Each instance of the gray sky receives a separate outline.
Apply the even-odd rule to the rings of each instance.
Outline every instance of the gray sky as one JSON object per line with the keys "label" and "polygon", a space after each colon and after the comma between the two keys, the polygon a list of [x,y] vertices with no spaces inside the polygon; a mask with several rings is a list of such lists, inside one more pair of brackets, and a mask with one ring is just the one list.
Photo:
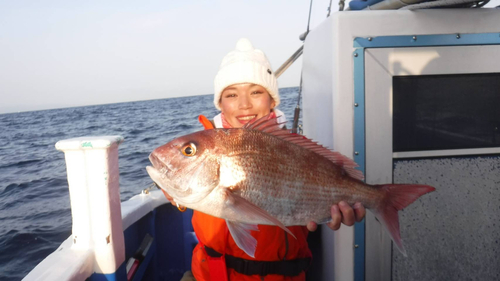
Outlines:
{"label": "gray sky", "polygon": [[[164,0],[160,1],[0,1],[0,113],[163,98],[213,93],[213,80],[223,56],[234,48],[237,40],[242,37],[248,37],[255,47],[264,50],[275,70],[302,44],[297,37],[306,30],[310,1],[306,0],[289,1],[285,0],[211,0],[202,1],[180,0]],[[300,78],[301,59],[278,80],[280,87],[298,86]],[[315,0],[313,6],[311,24],[312,29],[323,21],[326,17],[329,0]]]}

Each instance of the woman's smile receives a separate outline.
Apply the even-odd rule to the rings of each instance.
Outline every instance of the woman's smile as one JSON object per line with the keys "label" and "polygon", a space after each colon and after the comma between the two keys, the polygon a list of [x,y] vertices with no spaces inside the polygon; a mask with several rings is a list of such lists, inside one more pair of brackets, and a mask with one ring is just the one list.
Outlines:
{"label": "woman's smile", "polygon": [[258,116],[255,114],[251,114],[253,115],[243,115],[235,117],[239,120],[237,121],[239,121],[243,124],[249,123],[248,122]]}

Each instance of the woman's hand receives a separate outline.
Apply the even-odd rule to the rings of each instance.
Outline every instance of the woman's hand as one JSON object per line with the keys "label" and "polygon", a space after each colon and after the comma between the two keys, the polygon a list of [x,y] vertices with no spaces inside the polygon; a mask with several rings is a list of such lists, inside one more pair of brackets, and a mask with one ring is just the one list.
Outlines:
{"label": "woman's hand", "polygon": [[[337,205],[332,205],[331,210],[332,221],[326,224],[333,230],[337,230],[341,227],[341,222],[348,226],[352,226],[356,222],[362,221],[366,214],[366,210],[362,204],[358,202],[353,205],[353,207],[349,206],[346,202],[342,201]],[[317,228],[317,224],[311,221],[307,225],[308,231],[315,231]]]}

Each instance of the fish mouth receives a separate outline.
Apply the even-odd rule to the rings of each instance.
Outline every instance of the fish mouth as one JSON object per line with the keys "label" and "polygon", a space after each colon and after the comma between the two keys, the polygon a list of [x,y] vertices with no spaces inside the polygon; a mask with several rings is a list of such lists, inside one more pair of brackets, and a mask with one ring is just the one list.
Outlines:
{"label": "fish mouth", "polygon": [[173,175],[170,174],[178,169],[171,167],[171,164],[163,162],[154,152],[150,154],[149,159],[153,166],[147,166],[146,169],[151,179],[162,189],[170,193],[174,190],[181,191],[185,191],[186,189],[180,187],[169,178]]}
{"label": "fish mouth", "polygon": [[157,184],[159,188],[163,190],[171,196],[176,203],[189,207],[189,204],[193,204],[198,202],[207,196],[211,191],[211,190],[200,192],[194,192],[189,188],[189,184],[180,186],[168,178],[156,168],[152,166],[147,166],[146,168],[147,172],[152,180]]}
{"label": "fish mouth", "polygon": [[162,160],[161,160],[154,152],[149,155],[149,159],[155,169],[157,169],[163,176],[163,177],[167,176],[168,173],[172,171],[174,171],[177,169],[172,169],[171,165]]}
{"label": "fish mouth", "polygon": [[175,184],[165,177],[163,173],[162,173],[157,169],[151,166],[146,166],[147,173],[148,173],[151,179],[155,182],[158,187],[166,192],[171,196],[173,197],[175,202],[177,202],[177,191],[179,191]]}
{"label": "fish mouth", "polygon": [[162,167],[166,167],[162,161],[153,153],[152,152],[149,156],[149,159],[153,166],[154,167],[158,169],[161,169]]}
{"label": "fish mouth", "polygon": [[162,161],[155,155],[152,152],[149,157],[150,163],[151,161],[152,166],[147,166],[146,169],[150,177],[160,188],[164,189],[168,185],[169,188],[172,188],[172,183],[164,184],[169,181],[167,177],[169,170],[166,164]]}

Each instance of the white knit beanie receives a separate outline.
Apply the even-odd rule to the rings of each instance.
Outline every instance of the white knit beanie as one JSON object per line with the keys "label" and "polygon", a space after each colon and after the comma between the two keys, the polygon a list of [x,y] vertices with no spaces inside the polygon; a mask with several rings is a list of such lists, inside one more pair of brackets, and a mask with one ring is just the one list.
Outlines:
{"label": "white knit beanie", "polygon": [[223,59],[214,81],[214,104],[217,109],[221,110],[219,103],[221,98],[221,94],[225,88],[231,85],[243,83],[250,83],[257,84],[265,88],[278,106],[280,102],[277,80],[272,70],[271,66],[264,53],[258,49],[254,49],[250,41],[245,38],[241,38],[236,45],[236,49],[228,53]]}

